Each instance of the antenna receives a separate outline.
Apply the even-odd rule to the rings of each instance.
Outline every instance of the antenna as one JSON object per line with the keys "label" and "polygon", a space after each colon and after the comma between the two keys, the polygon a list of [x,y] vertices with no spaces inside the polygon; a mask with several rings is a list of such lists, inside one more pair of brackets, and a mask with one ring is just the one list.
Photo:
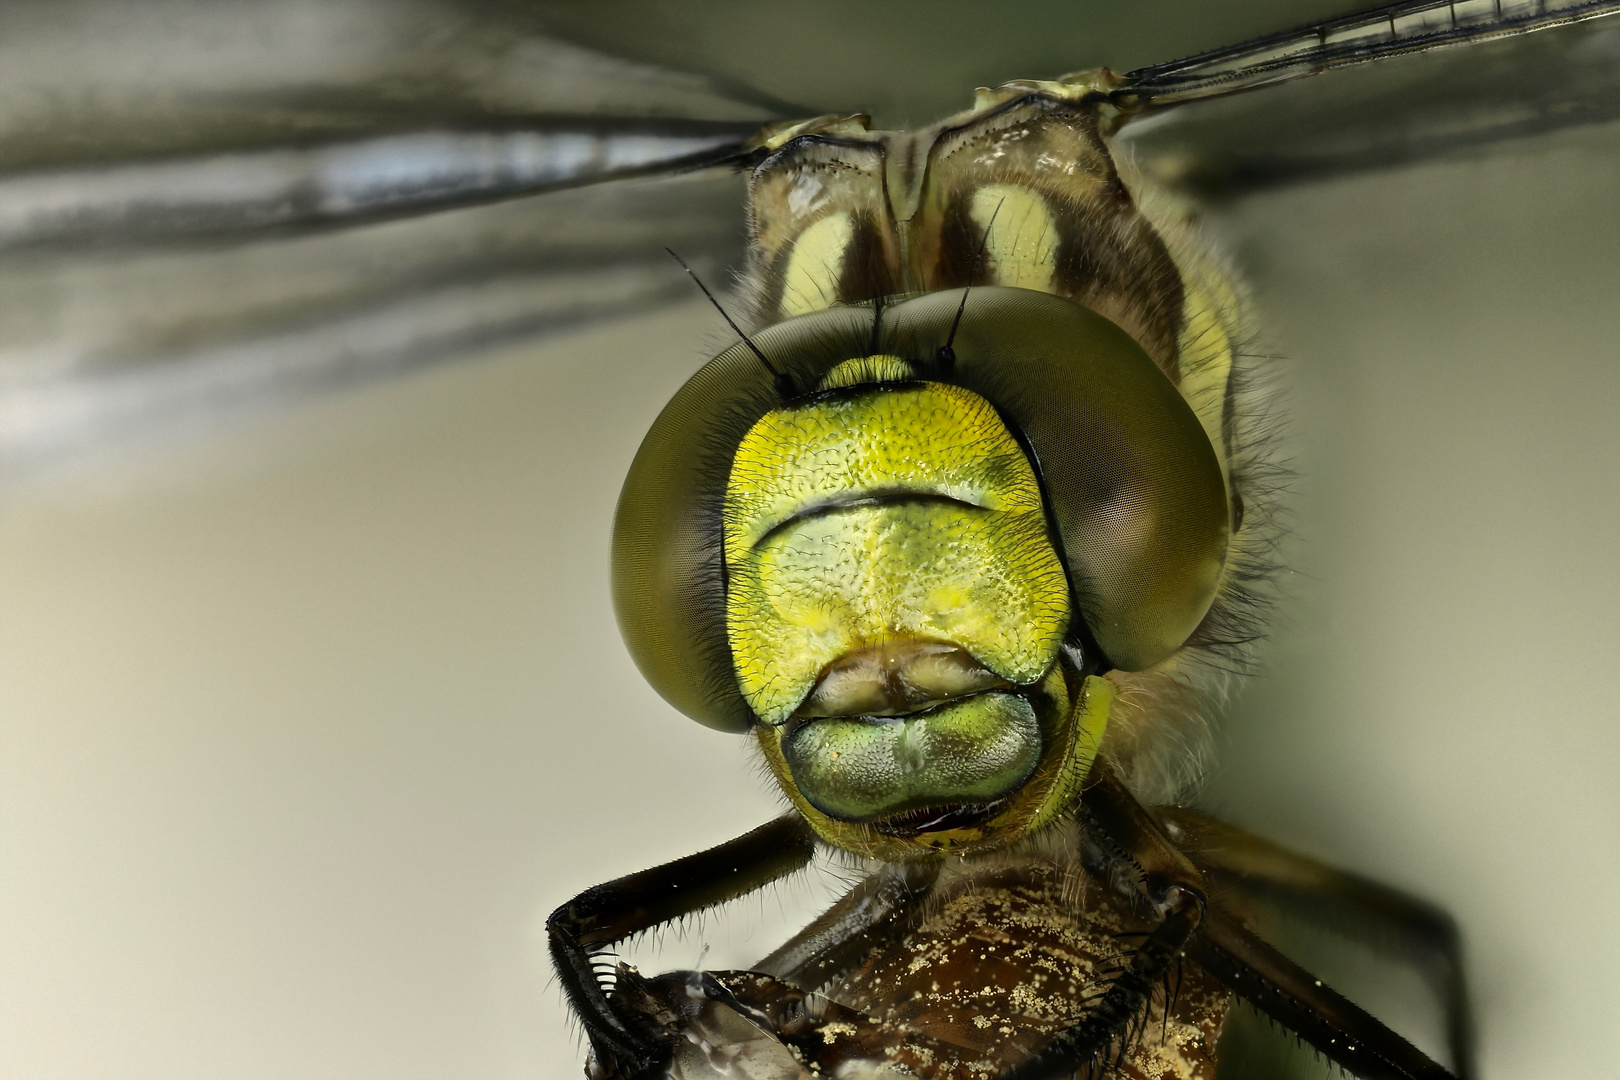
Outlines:
{"label": "antenna", "polygon": [[942,367],[949,368],[954,365],[956,358],[952,345],[963,316],[968,296],[981,267],[984,250],[995,220],[1005,202],[1004,198],[999,201],[987,224],[978,247],[970,277],[954,317],[946,343],[937,350],[936,360]]}
{"label": "antenna", "polygon": [[795,389],[791,377],[776,368],[748,336],[740,328],[725,310],[706,286],[685,261],[673,250],[666,247],[666,251],[693,280],[726,322],[742,341],[754,354],[771,375],[776,389],[785,399],[794,395]]}

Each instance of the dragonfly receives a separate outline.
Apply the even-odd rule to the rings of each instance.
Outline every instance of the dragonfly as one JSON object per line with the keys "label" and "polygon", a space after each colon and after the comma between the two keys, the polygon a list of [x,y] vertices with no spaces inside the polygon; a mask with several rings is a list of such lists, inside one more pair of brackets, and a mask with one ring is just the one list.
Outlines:
{"label": "dragonfly", "polygon": [[[161,325],[161,317],[142,325],[143,335],[124,335],[124,327],[110,328],[113,312],[102,326],[85,328],[107,335],[98,344],[144,340],[151,344],[137,355],[133,349],[122,357],[104,347],[89,371],[74,369],[73,363],[56,354],[51,378],[28,376],[23,387],[7,397],[24,432],[11,445],[8,461],[42,459],[81,440],[102,438],[153,416],[166,420],[187,409],[216,410],[235,400],[254,399],[338,384],[366,376],[367,349],[378,329],[393,330],[392,342],[369,355],[381,358],[381,370],[393,371],[450,354],[470,340],[487,340],[503,331],[499,328],[479,327],[489,335],[479,339],[476,331],[460,337],[453,331],[425,343],[409,338],[412,330],[369,311],[371,319],[323,325],[320,319],[300,319],[294,323],[301,337],[291,338],[259,333],[241,339],[237,333],[245,324],[258,333],[277,326],[262,310],[239,322],[232,321],[240,313],[213,308],[198,314],[196,310],[183,312],[182,331]],[[296,237],[315,247],[330,234],[323,229],[340,229],[363,221],[387,225],[392,218],[403,228],[421,209],[490,199],[537,189],[533,179],[519,179],[511,188],[457,189],[460,181],[437,174],[427,196],[414,204],[412,192],[384,191],[379,204],[365,205],[360,198],[345,202],[345,195],[303,201],[289,196],[286,189],[260,193],[260,202],[245,208],[213,205],[203,214],[194,206],[166,207],[149,193],[157,189],[165,199],[184,189],[182,171],[174,166],[187,160],[179,155],[162,163],[168,172],[145,176],[145,202],[137,200],[133,206],[116,202],[117,191],[128,192],[136,174],[127,172],[118,178],[125,186],[108,183],[102,190],[115,193],[113,204],[97,203],[94,192],[76,203],[63,182],[72,176],[72,161],[38,158],[22,161],[27,173],[19,179],[14,205],[30,208],[25,224],[37,230],[21,237],[18,249],[35,261],[24,269],[37,275],[40,265],[52,259],[63,280],[71,279],[74,259],[106,258],[107,251],[153,251],[153,245],[216,242],[242,227],[273,230],[281,237]],[[1346,153],[1361,163],[1398,161],[1414,154],[1411,141],[1400,139],[1369,151],[1365,142],[1338,153],[1332,145],[1317,153],[1306,147],[1302,155],[1297,140],[1283,140],[1292,155],[1222,164],[1217,161],[1213,171],[1181,173],[1191,181],[1210,189],[1241,190],[1246,183],[1279,183],[1343,168]],[[728,121],[709,117],[700,122],[686,116],[659,135],[683,140],[665,161],[637,160],[623,167],[624,174],[657,172],[670,163],[684,170],[732,153],[742,137],[742,122],[727,130]],[[326,156],[322,163],[341,175],[345,163],[358,159],[363,166],[366,152],[387,159],[387,153],[415,149],[441,164],[456,157],[458,148],[445,140],[435,144],[412,143],[408,132],[389,145],[365,139],[348,143],[332,136],[332,131],[356,123],[352,115],[340,118],[315,141]],[[505,251],[511,261],[497,268],[498,274],[484,281],[491,295],[499,293],[499,272],[560,265],[553,251],[539,254],[517,250],[519,243]],[[701,175],[670,182],[688,185],[678,197],[685,228],[714,224],[693,220],[692,211],[702,214]],[[52,189],[66,209],[52,217],[21,197],[29,193],[22,181],[36,182],[33,191],[41,190],[40,177],[52,178]],[[662,236],[704,267],[704,242],[675,235],[661,220]],[[596,248],[597,269],[607,268],[598,280],[633,281],[631,270]],[[550,317],[529,308],[505,327],[515,333],[531,333],[546,326]],[[300,371],[281,366],[268,379],[257,373],[256,365],[263,357],[284,357],[294,355],[306,366]],[[577,208],[558,212],[562,218],[591,219],[599,213],[632,223],[635,215],[620,204],[605,212],[601,205],[582,215]],[[1454,145],[1465,145],[1472,139],[1489,139],[1504,133],[1488,124],[1482,132],[1448,130]],[[508,154],[502,165],[522,157],[522,146],[490,148],[491,139],[477,147],[486,168],[489,154]],[[306,186],[295,190],[307,194],[309,170],[299,172],[299,163],[273,162]],[[253,136],[240,136],[234,152],[244,158],[257,153]],[[435,270],[417,263],[412,285],[433,284]],[[281,312],[302,306],[309,297],[296,294],[279,298]],[[390,253],[386,250],[366,253],[367,266],[390,263]],[[574,309],[558,322],[566,323],[598,316],[595,311]],[[320,334],[341,323],[334,347],[322,348]],[[327,295],[326,312],[344,316],[342,297]],[[149,272],[156,263],[130,262],[123,267],[131,273]],[[217,136],[193,127],[190,136],[206,145]],[[136,148],[149,152],[153,143],[166,152],[176,151],[176,145],[164,146],[156,136],[151,144]],[[605,299],[601,289],[585,289],[593,305]],[[650,123],[634,134],[644,140],[660,126]],[[1168,137],[1176,112],[1170,111],[1160,131]],[[622,309],[622,295],[607,295],[608,307]],[[429,318],[420,321],[435,335],[445,330]],[[322,265],[330,256],[325,253],[309,253],[313,265]],[[666,212],[657,208],[644,214],[647,219],[666,219]],[[1280,88],[1249,96],[1257,104],[1270,94],[1284,92]],[[442,127],[459,121],[442,114],[434,119]],[[114,290],[107,295],[132,295],[131,307],[138,308],[140,297]],[[755,130],[759,115],[747,117],[748,132]],[[711,147],[693,149],[703,139],[718,140]],[[413,294],[419,310],[429,292]],[[583,200],[584,195],[557,193],[546,198],[576,197]],[[1547,111],[1561,117],[1561,103],[1556,103]],[[504,227],[497,222],[491,225],[491,234],[500,234]],[[560,181],[564,185],[581,182],[577,175]],[[649,297],[631,297],[630,304],[645,302]],[[646,266],[663,258],[656,250]],[[1239,146],[1235,140],[1223,140],[1223,147]],[[248,220],[231,219],[241,209]],[[466,263],[456,265],[457,275],[465,273]],[[336,358],[323,369],[321,357]],[[768,111],[776,106],[767,103],[754,107]],[[407,248],[417,242],[414,238],[401,242]],[[659,278],[661,288],[669,288],[667,278]],[[221,123],[234,122],[237,117],[225,116]],[[1334,73],[1331,78],[1351,77],[1345,73]],[[205,270],[191,281],[206,279]],[[1150,136],[1144,135],[1144,147],[1151,144]],[[718,265],[722,260],[716,257],[707,265]],[[94,145],[94,138],[85,138],[85,145]],[[169,369],[171,360],[184,362]],[[25,333],[14,336],[28,343]],[[445,279],[462,280],[447,273]],[[238,166],[255,164],[238,160]],[[1184,115],[1194,115],[1190,105]],[[355,159],[343,157],[353,151]]]}
{"label": "dragonfly", "polygon": [[[1154,916],[1140,940],[1068,1015],[1032,1007],[1049,1028],[1031,1049],[1003,1022],[1009,1053],[971,1068],[1030,1080],[1101,1068],[1131,1051],[1155,990],[1186,956],[1342,1067],[1367,1077],[1453,1076],[1267,945],[1245,926],[1240,889],[1225,909],[1207,884],[1223,875],[1288,891],[1318,880],[1317,913],[1343,902],[1437,955],[1455,1075],[1472,1075],[1468,1014],[1455,929],[1421,903],[1345,878],[1236,835],[1215,843],[1201,867],[1197,826],[1181,841],[1132,791],[1154,789],[1155,744],[1177,738],[1178,695],[1196,698],[1194,665],[1250,641],[1265,548],[1264,463],[1248,457],[1243,376],[1228,344],[1241,333],[1228,285],[1125,178],[1104,140],[1135,115],[1376,58],[1369,32],[1390,52],[1530,28],[1484,12],[1460,17],[1451,7],[1390,9],[1123,77],[1105,70],[979,91],[973,109],[914,135],[872,134],[866,117],[827,116],[763,129],[750,185],[751,292],[761,330],[716,358],[676,395],[645,439],[621,497],[614,533],[615,603],[636,663],[665,699],[692,718],[726,731],[751,731],[794,809],[778,821],[712,849],[591,888],[556,910],[547,925],[559,978],[591,1041],[593,1070],[626,1078],[663,1073],[689,1040],[707,1049],[739,1040],[705,1018],[700,1035],[682,1027],[686,1000],[728,1002],[786,1040],[770,1004],[737,1006],[726,980],[694,976],[665,1005],[624,965],[609,980],[600,960],[618,941],[761,888],[807,864],[819,843],[924,875],[853,894],[761,970],[843,1006],[854,988],[839,982],[889,924],[929,904],[941,863],[1037,842],[1072,812],[1080,830],[1058,846]],[[1018,469],[968,463],[1016,453],[1000,422],[975,418],[987,399],[1039,462],[1061,564],[1042,541],[1016,539]],[[839,1072],[862,1024],[837,1012],[799,1053],[836,1048],[823,1070]],[[894,1006],[913,1018],[907,1046],[966,1023],[915,1011],[931,991],[900,984]],[[1155,385],[1156,364],[1180,386],[1181,398],[1150,405],[1122,349]],[[1075,298],[1087,317],[1069,315],[1011,285]],[[942,1044],[907,1064],[952,1076]],[[910,444],[913,411],[931,417],[930,451]],[[1021,949],[1032,994],[1049,965]],[[868,528],[885,555],[851,555]],[[975,295],[975,276],[987,248],[996,269]],[[953,569],[970,549],[984,577]],[[867,1066],[881,1069],[901,1047],[890,1042]],[[857,431],[882,430],[887,441],[868,450]],[[751,1067],[721,1050],[717,1072]],[[998,618],[1019,623],[1016,644],[1000,635]],[[984,533],[978,514],[1013,517]],[[762,1075],[795,1067],[785,1052]],[[870,316],[839,306],[871,301]],[[937,459],[940,478],[915,473]]]}

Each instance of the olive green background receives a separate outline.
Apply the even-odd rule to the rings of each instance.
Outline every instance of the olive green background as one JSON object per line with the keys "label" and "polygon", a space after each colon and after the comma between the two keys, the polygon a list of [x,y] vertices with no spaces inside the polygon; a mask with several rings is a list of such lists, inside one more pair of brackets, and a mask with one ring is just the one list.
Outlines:
{"label": "olive green background", "polygon": [[[541,925],[548,910],[583,886],[734,836],[779,807],[742,741],[682,720],[643,686],[620,645],[607,600],[608,530],[617,489],[639,439],[667,397],[726,337],[699,302],[246,419],[201,436],[107,451],[0,497],[0,1071],[9,1077],[572,1077],[580,1055],[547,970]],[[1254,196],[1216,215],[1248,273],[1291,392],[1296,483],[1288,594],[1264,677],[1230,708],[1205,804],[1234,820],[1441,901],[1463,920],[1479,1003],[1485,1076],[1498,1079],[1585,1075],[1620,1020],[1620,679],[1620,202],[1620,132],[1591,130],[1527,141],[1490,155]],[[1322,13],[1322,5],[1062,5],[1059,10],[956,4],[818,7],[796,17],[740,5],[582,8],[556,16],[607,41],[640,33],[644,56],[681,48],[797,99],[833,86],[881,97],[893,121],[964,103],[971,84],[1113,60],[1126,67]],[[835,886],[826,875],[742,904],[739,917],[667,937],[649,964],[744,963]],[[1357,993],[1430,1040],[1430,1019],[1405,1007],[1410,981],[1359,971]]]}

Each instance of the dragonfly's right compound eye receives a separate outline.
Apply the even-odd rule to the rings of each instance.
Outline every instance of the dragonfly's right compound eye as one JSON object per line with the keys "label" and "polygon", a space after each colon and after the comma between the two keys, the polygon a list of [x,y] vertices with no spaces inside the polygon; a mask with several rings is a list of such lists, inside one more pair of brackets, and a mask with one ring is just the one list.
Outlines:
{"label": "dragonfly's right compound eye", "polygon": [[[665,699],[690,718],[721,730],[745,732],[757,719],[739,689],[726,627],[726,569],[723,556],[722,521],[727,484],[735,454],[753,425],[783,402],[772,374],[747,345],[739,343],[703,366],[667,405],[642,443],[621,493],[615,517],[612,552],[614,601],[621,631],[641,672]],[[873,316],[866,310],[842,307],[782,323],[753,334],[753,343],[798,387],[816,387],[831,368],[868,350]]]}

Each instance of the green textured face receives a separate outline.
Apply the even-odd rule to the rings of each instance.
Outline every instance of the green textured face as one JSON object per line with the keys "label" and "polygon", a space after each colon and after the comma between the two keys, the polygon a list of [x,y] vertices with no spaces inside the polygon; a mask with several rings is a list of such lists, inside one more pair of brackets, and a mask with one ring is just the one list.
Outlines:
{"label": "green textured face", "polygon": [[[1040,757],[1041,737],[1031,706],[1008,689],[1035,685],[1052,669],[1069,623],[1069,596],[1064,570],[1048,533],[1040,489],[1028,459],[989,403],[969,390],[937,383],[909,381],[834,390],[765,414],[744,437],[733,460],[722,518],[727,579],[726,626],[740,690],[755,714],[769,726],[791,725],[783,750],[797,782],[813,805],[842,820],[866,820],[952,798],[996,799],[1024,782]],[[837,368],[823,384],[840,385]]]}

